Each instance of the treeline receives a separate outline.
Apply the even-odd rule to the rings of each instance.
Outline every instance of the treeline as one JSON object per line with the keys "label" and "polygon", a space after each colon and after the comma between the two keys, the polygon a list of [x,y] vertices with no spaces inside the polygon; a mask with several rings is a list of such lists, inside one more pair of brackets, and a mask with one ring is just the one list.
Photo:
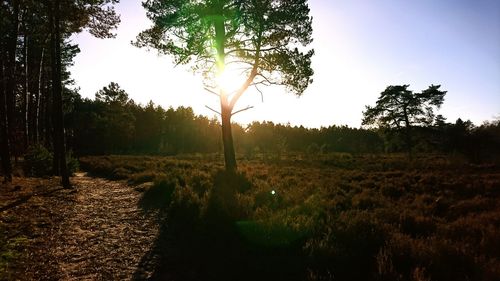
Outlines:
{"label": "treeline", "polygon": [[201,116],[196,116],[191,108],[182,107],[165,109],[150,102],[144,106],[136,103],[128,97],[127,93],[114,82],[97,93],[95,99],[82,99],[79,95],[75,96],[72,102],[72,110],[66,114],[67,126],[66,128],[68,143],[78,155],[99,154],[156,154],[173,155],[181,153],[207,153],[219,151],[220,143],[220,124],[216,120]]}
{"label": "treeline", "polygon": [[[218,119],[195,114],[191,107],[164,108],[151,102],[145,105],[138,104],[116,83],[112,82],[97,92],[94,99],[82,98],[76,90],[65,89],[64,108],[65,129],[67,146],[75,155],[131,154],[174,155],[196,153],[222,153],[221,129]],[[311,128],[263,122],[252,122],[248,125],[232,124],[236,150],[241,156],[252,157],[261,154],[279,156],[288,153],[306,153],[312,155],[335,152],[356,153],[382,153],[405,152],[405,134],[397,129],[381,128],[371,129],[332,125],[328,127]],[[432,125],[412,127],[412,140],[414,152],[435,152],[466,155],[472,161],[498,160],[500,153],[500,119],[477,127],[472,122],[459,119],[452,123],[447,123],[443,116],[438,115]],[[50,134],[38,134],[38,142],[50,149]],[[18,141],[15,152],[15,156],[22,156],[29,146]],[[22,126],[16,126],[15,133],[20,139],[26,135]],[[22,108],[17,104],[16,116],[22,115]],[[50,127],[50,117],[47,123],[40,128]]]}
{"label": "treeline", "polygon": [[[215,153],[222,152],[220,122],[215,118],[210,119],[204,116],[196,115],[191,108],[182,107],[165,109],[150,102],[146,105],[140,105],[129,99],[128,94],[115,83],[111,83],[95,94],[95,99],[82,99],[77,93],[66,107],[72,109],[66,113],[68,146],[73,148],[78,155],[99,154],[149,154],[172,155],[187,153]],[[355,128],[334,125],[320,128],[309,128],[265,122],[254,122],[246,126],[233,123],[233,131],[236,149],[239,154],[251,156],[261,153],[277,155],[293,152],[316,154],[333,152],[364,153],[405,152],[405,134],[397,129],[379,128],[375,129]],[[467,155],[473,161],[493,160],[498,159],[500,144],[500,120],[476,126],[469,121],[457,120],[453,123],[447,123],[443,116],[438,115],[432,124],[412,127],[413,148],[414,152],[436,152]]]}
{"label": "treeline", "polygon": [[[215,118],[210,119],[204,116],[196,115],[190,107],[169,108],[165,109],[150,102],[146,105],[141,105],[128,98],[128,94],[113,82],[96,93],[95,99],[81,98],[76,92],[71,92],[74,96],[67,100],[66,129],[68,144],[77,155],[102,154],[150,154],[173,155],[185,153],[220,153],[222,149],[220,122]],[[338,151],[343,152],[383,152],[384,143],[379,133],[374,130],[352,128],[345,126],[333,126],[319,129],[277,124],[270,122],[254,122],[246,126],[232,124],[237,153],[251,155],[260,153],[275,154],[290,152],[308,152],[313,153]]]}

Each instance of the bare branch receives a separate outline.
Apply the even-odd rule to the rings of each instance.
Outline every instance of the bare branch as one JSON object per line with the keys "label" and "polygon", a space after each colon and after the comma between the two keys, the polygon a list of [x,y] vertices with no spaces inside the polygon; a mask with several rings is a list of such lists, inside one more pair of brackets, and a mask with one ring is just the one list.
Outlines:
{"label": "bare branch", "polygon": [[214,109],[213,109],[210,107],[206,105],[205,106],[206,108],[220,115],[221,117],[221,113]]}
{"label": "bare branch", "polygon": [[248,106],[244,108],[236,111],[231,114],[231,116],[233,116],[238,113],[248,110],[254,107],[255,106]]}
{"label": "bare branch", "polygon": [[256,86],[260,85],[269,86],[273,84],[266,82],[268,81],[263,80],[261,81],[259,81],[251,83],[250,86]]}
{"label": "bare branch", "polygon": [[247,67],[250,69],[253,64],[254,63],[246,61],[240,60],[232,60],[230,61],[226,61],[225,64],[226,66],[232,64],[236,63],[243,64],[247,64],[251,67]]}
{"label": "bare branch", "polygon": [[[264,80],[265,81],[270,85],[280,85],[280,83],[278,82],[271,81],[269,78],[260,73],[258,73],[257,76],[262,77]],[[259,83],[262,82],[264,81],[259,81]]]}
{"label": "bare branch", "polygon": [[261,97],[261,101],[263,104],[264,101],[263,96],[263,92],[259,89],[257,85],[254,85],[255,89],[260,93]]}
{"label": "bare branch", "polygon": [[220,97],[220,96],[221,95],[216,92],[206,87],[203,88],[208,92],[217,96]]}
{"label": "bare branch", "polygon": [[258,49],[240,48],[234,49],[227,52],[224,54],[228,55],[235,52],[243,51],[248,52],[252,52],[254,53],[258,51],[263,52],[271,51],[279,49],[288,46],[285,44],[281,45],[279,45],[274,47],[264,48],[263,48],[259,50]]}

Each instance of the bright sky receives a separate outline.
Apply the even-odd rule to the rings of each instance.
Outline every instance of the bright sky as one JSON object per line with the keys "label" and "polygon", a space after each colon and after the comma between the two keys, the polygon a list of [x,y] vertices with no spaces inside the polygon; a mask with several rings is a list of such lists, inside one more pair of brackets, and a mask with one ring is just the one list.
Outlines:
{"label": "bright sky", "polygon": [[[424,0],[412,1],[390,0],[310,0],[309,4],[313,18],[313,47],[316,53],[312,62],[315,73],[313,83],[300,98],[287,93],[280,87],[264,87],[264,103],[257,91],[246,92],[238,103],[236,109],[251,105],[253,109],[234,115],[233,121],[245,124],[255,120],[262,120],[312,127],[339,125],[360,126],[364,105],[373,105],[387,85],[410,84],[410,89],[420,91],[432,84],[442,84],[442,89],[448,91],[440,112],[452,123],[459,117],[473,121],[476,125],[500,115],[500,0]],[[138,49],[130,44],[138,33],[150,26],[140,2],[133,0],[122,0],[117,6],[122,21],[117,31],[117,38],[104,40],[94,38],[86,32],[74,36],[73,42],[79,44],[81,52],[76,58],[74,66],[70,69],[82,96],[93,98],[96,91],[112,82],[116,82],[137,102],[145,104],[150,100],[165,107],[191,106],[197,114],[214,115],[205,105],[218,109],[219,102],[215,96],[203,90],[200,77],[194,76],[186,66],[173,67],[172,59],[167,56],[158,56],[155,50]]]}

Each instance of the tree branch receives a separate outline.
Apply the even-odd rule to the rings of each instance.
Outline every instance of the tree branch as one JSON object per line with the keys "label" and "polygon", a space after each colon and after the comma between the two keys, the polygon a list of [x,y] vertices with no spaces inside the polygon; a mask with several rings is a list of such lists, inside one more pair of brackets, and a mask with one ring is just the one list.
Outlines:
{"label": "tree branch", "polygon": [[263,97],[263,92],[259,89],[257,85],[254,85],[256,90],[260,93],[261,97],[261,102],[263,103],[264,102]]}
{"label": "tree branch", "polygon": [[231,112],[231,116],[233,116],[238,113],[248,110],[254,107],[255,106],[247,106],[247,107],[236,111],[232,113]]}
{"label": "tree branch", "polygon": [[255,55],[255,59],[252,68],[251,72],[245,82],[235,94],[232,98],[229,105],[230,113],[238,100],[241,96],[247,89],[257,75],[259,73],[257,72],[260,61],[260,50],[262,38],[261,39],[262,31],[260,31],[258,36],[257,39],[257,48],[256,46],[257,51]]}
{"label": "tree branch", "polygon": [[221,113],[214,109],[213,109],[210,107],[206,105],[205,106],[206,108],[220,115],[221,117]]}
{"label": "tree branch", "polygon": [[224,54],[228,55],[231,54],[235,52],[243,51],[248,52],[264,52],[276,50],[281,48],[286,47],[286,44],[282,45],[278,45],[278,46],[261,49],[259,51],[259,49],[241,48],[234,49],[229,51]]}
{"label": "tree branch", "polygon": [[221,97],[219,96],[221,95],[216,92],[206,87],[203,88],[210,93],[215,95],[219,97]]}

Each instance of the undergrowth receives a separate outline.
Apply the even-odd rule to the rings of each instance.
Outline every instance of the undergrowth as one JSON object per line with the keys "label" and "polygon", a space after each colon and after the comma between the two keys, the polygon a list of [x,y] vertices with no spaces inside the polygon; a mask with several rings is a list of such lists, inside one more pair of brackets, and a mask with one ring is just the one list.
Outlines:
{"label": "undergrowth", "polygon": [[22,236],[12,237],[5,237],[5,233],[2,226],[0,224],[0,280],[11,280],[15,277],[9,274],[9,269],[11,265],[19,256],[21,247],[27,242],[27,238]]}

